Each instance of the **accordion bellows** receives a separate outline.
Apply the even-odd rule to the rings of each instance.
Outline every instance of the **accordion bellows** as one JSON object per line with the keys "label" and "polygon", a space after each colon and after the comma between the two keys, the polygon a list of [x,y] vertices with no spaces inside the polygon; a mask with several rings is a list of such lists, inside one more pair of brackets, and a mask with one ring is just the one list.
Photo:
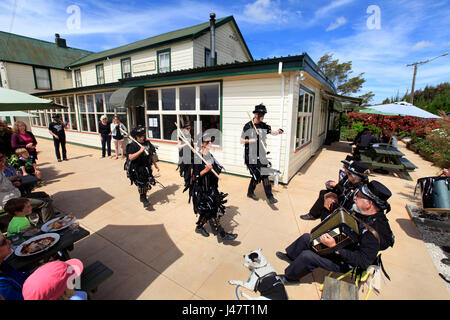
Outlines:
{"label": "accordion bellows", "polygon": [[[341,249],[358,241],[359,231],[358,221],[352,215],[342,208],[338,208],[317,226],[311,230],[311,234],[310,243],[313,250],[319,254],[326,255]],[[321,243],[319,237],[326,233],[327,233],[334,238],[336,242],[336,247],[330,248]]]}

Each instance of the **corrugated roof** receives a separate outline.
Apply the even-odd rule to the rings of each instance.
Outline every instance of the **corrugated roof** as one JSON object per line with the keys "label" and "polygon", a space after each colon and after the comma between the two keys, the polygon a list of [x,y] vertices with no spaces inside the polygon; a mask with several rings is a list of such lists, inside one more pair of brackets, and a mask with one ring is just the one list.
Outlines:
{"label": "corrugated roof", "polygon": [[[186,39],[192,39],[200,36],[210,28],[210,23],[206,22],[201,24],[177,30],[159,35],[122,46],[97,53],[93,53],[80,59],[77,61],[73,61],[69,66],[73,68],[74,67],[103,60],[109,57],[109,58],[144,49],[160,46],[169,43],[179,41]],[[228,22],[233,21],[239,34],[240,35],[250,57],[252,59],[251,53],[246,44],[232,15],[227,17],[216,19],[216,28]]]}
{"label": "corrugated roof", "polygon": [[0,31],[0,60],[5,61],[40,66],[62,69],[66,68],[69,64],[78,59],[91,53],[90,51],[72,48],[65,48],[59,47],[54,43],[27,37],[11,33]]}

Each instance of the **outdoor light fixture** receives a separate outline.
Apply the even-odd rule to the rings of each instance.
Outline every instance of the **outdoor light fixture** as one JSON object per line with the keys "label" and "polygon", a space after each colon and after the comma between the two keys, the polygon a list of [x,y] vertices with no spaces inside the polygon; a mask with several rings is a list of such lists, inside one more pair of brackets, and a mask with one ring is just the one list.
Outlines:
{"label": "outdoor light fixture", "polygon": [[297,73],[296,76],[296,82],[303,81],[307,78],[305,76],[302,70],[301,72]]}

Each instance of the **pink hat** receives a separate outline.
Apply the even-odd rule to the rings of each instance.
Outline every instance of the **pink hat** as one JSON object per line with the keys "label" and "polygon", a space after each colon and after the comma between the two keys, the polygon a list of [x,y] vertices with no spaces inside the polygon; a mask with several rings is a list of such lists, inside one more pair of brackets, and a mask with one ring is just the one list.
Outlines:
{"label": "pink hat", "polygon": [[77,259],[72,259],[65,261],[54,261],[44,264],[33,272],[24,283],[22,293],[25,300],[56,300],[62,295],[67,288],[70,282],[71,282],[76,278],[80,276],[83,270],[83,265],[81,261]]}

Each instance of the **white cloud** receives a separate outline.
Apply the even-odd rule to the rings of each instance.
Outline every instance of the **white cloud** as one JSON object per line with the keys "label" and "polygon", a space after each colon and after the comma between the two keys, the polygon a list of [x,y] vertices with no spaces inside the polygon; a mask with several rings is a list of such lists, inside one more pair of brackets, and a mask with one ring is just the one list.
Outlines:
{"label": "white cloud", "polygon": [[331,23],[329,27],[325,30],[328,32],[336,29],[347,23],[347,19],[344,17],[338,17],[335,22]]}
{"label": "white cloud", "polygon": [[432,46],[435,45],[431,42],[427,41],[421,41],[417,43],[412,47],[412,50],[416,51],[417,50],[423,49],[423,48]]}
{"label": "white cloud", "polygon": [[327,14],[331,11],[335,9],[343,6],[348,4],[352,2],[354,2],[354,0],[334,0],[329,4],[316,10],[315,14],[317,18],[318,17],[324,16]]}
{"label": "white cloud", "polygon": [[256,0],[256,1],[245,5],[244,9],[242,14],[238,14],[239,19],[248,23],[255,24],[272,24],[283,25],[288,26],[288,22],[293,21],[294,17],[298,19],[301,16],[302,12],[298,10],[294,11],[288,10],[283,10],[281,7],[281,3],[279,0],[275,1],[269,0]]}

